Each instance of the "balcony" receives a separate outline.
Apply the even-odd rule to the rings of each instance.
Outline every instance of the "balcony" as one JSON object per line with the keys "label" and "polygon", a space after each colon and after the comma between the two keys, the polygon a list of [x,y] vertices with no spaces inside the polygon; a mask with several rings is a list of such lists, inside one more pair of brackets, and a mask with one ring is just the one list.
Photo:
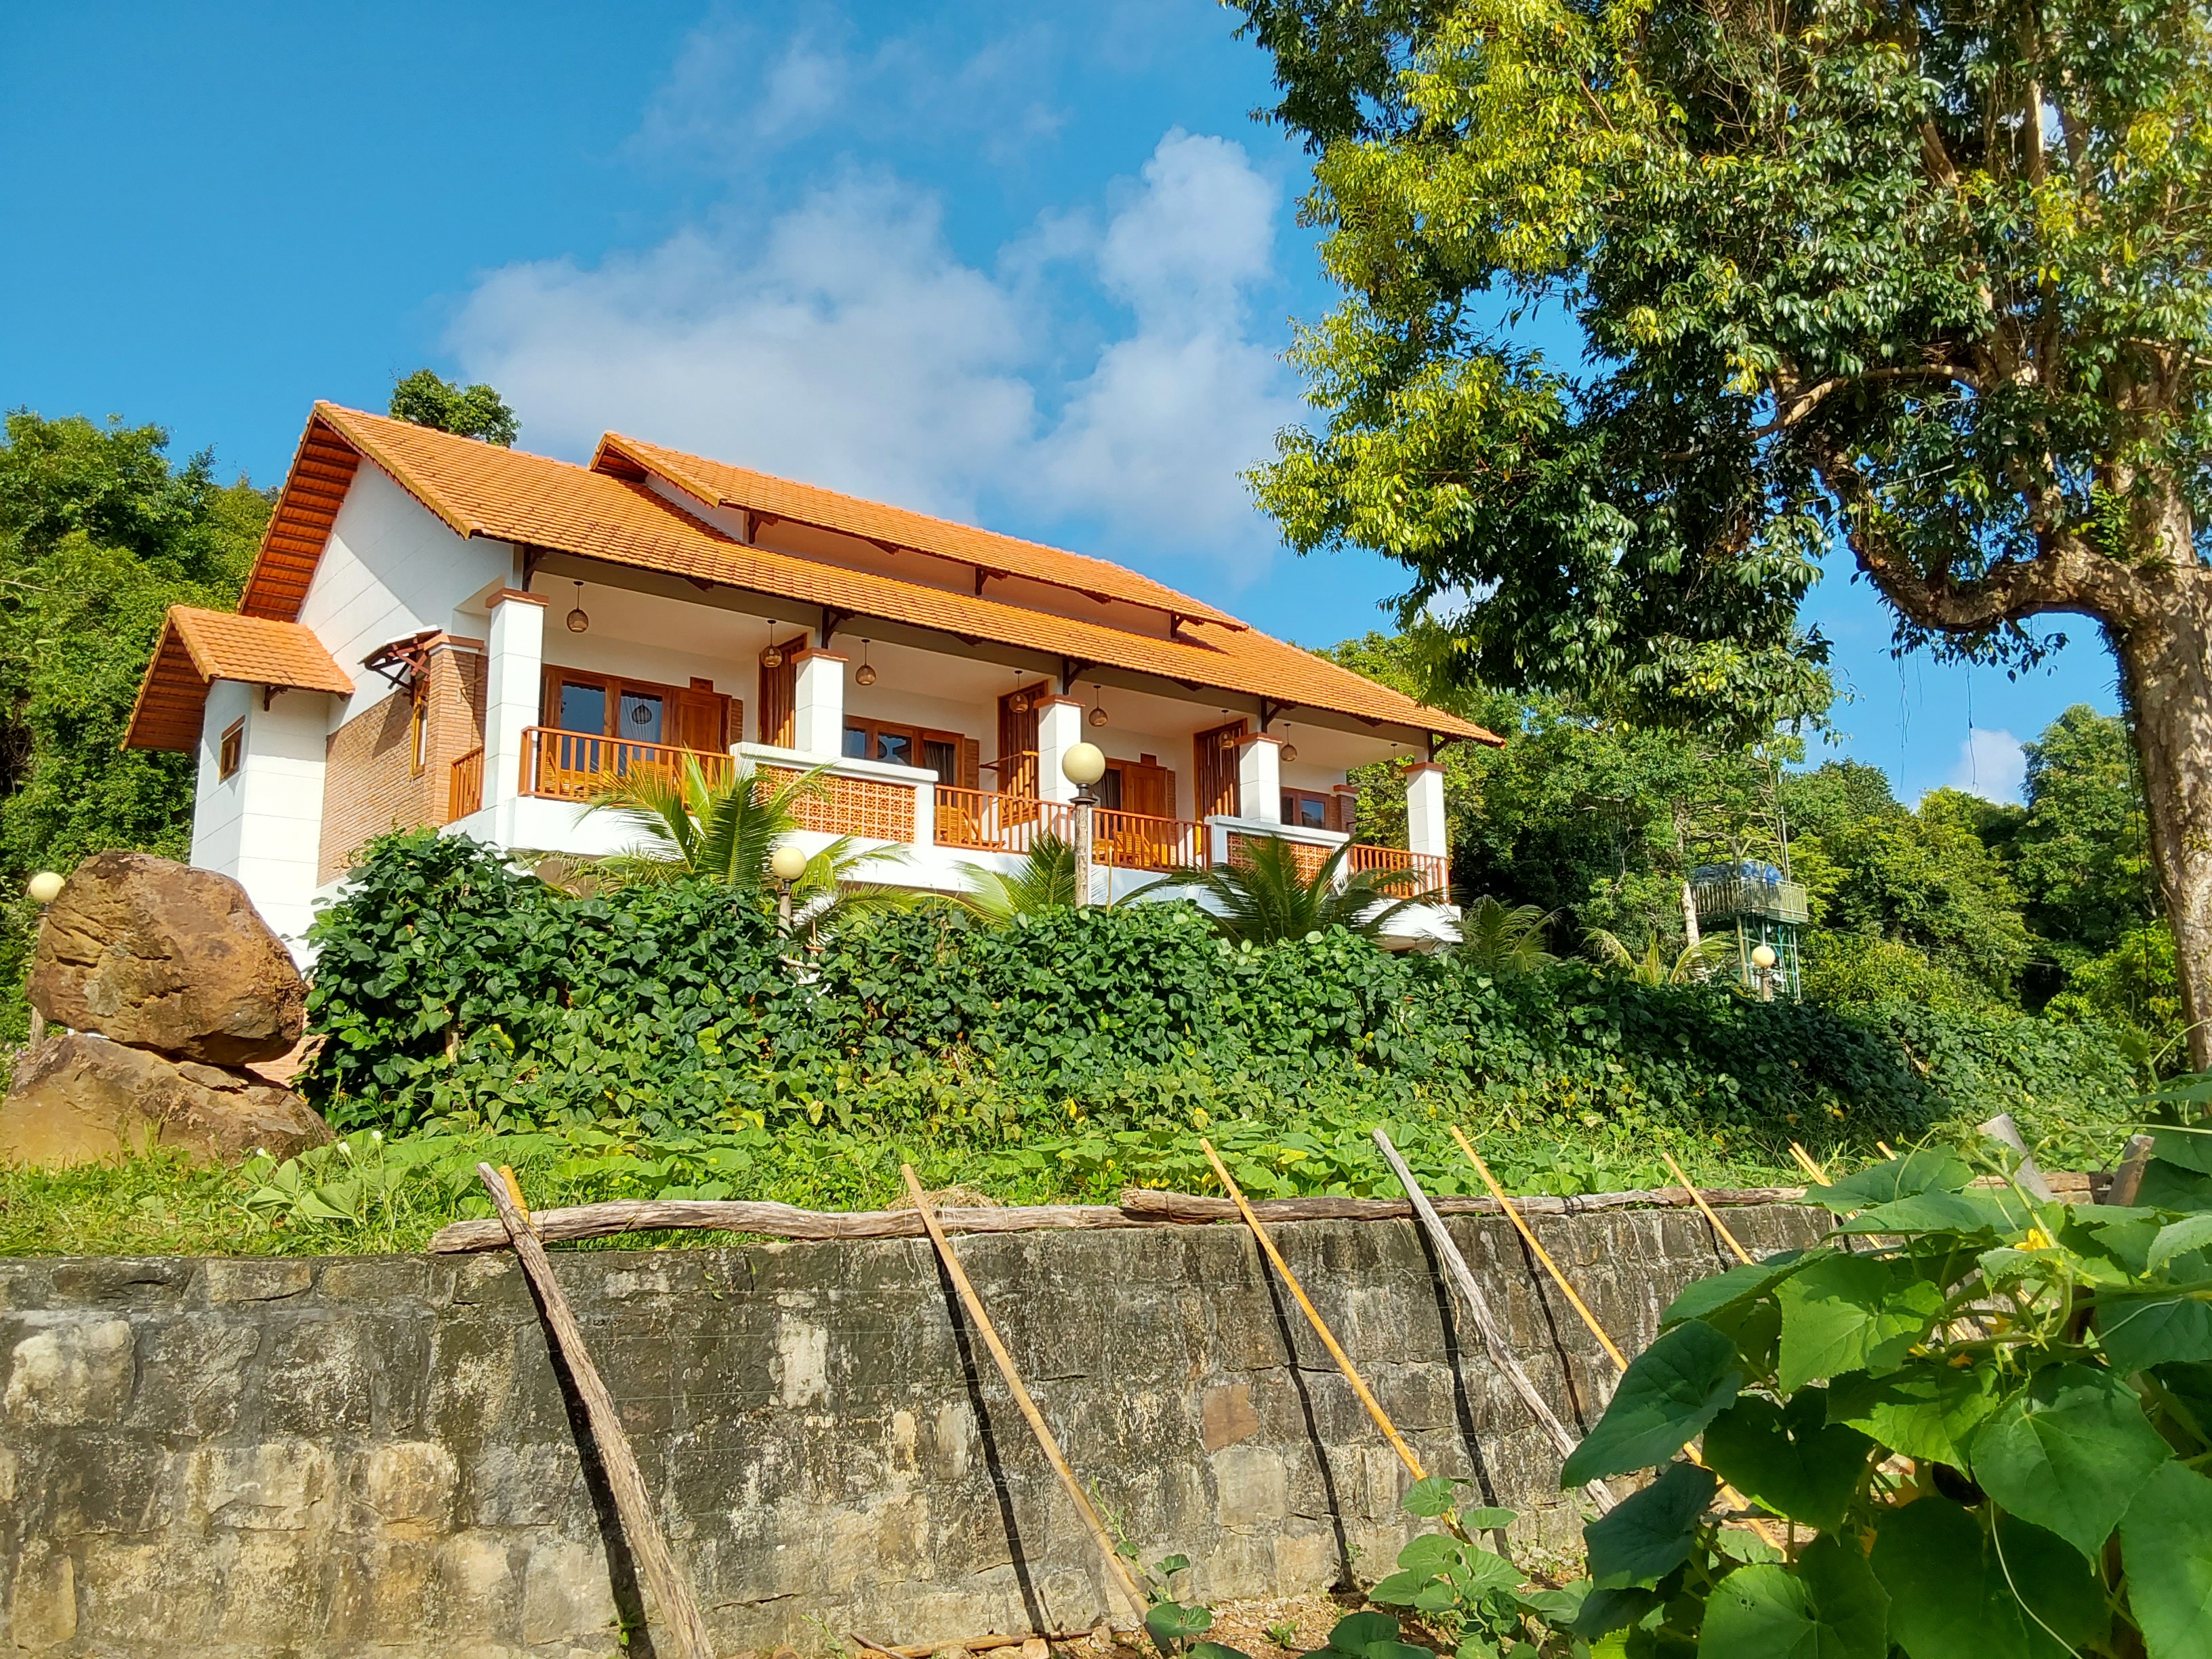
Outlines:
{"label": "balcony", "polygon": [[[716,752],[532,726],[524,731],[520,794],[528,799],[586,805],[612,781],[650,770],[674,775],[688,760],[696,763],[710,784],[721,782],[740,763],[753,765],[775,789],[816,772],[817,786],[794,801],[793,814],[803,831],[950,853],[1022,857],[1047,836],[1073,843],[1077,834],[1077,807],[1025,793],[972,789],[939,783],[932,771],[879,762],[839,758],[824,763],[790,750],[752,744]],[[1092,810],[1093,864],[1110,871],[1159,873],[1203,870],[1237,862],[1257,838],[1279,836],[1291,843],[1295,864],[1310,879],[1346,840],[1340,833],[1231,817],[1188,820],[1097,806]],[[1355,842],[1340,866],[1344,873],[1405,872],[1415,878],[1403,891],[1442,895],[1449,876],[1443,857]],[[484,753],[477,749],[453,762],[449,788],[450,817],[463,819],[485,805]],[[1016,757],[994,769],[1031,784],[1037,774],[1032,755]]]}

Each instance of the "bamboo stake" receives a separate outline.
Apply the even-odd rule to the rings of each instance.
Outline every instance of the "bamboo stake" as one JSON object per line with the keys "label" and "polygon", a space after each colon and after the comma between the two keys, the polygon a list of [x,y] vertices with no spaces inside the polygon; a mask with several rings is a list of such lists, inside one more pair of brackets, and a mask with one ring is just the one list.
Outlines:
{"label": "bamboo stake", "polygon": [[1401,1436],[1316,1310],[1209,1141],[1201,1138],[1200,1144],[1225,1192],[1234,1202],[1267,1257],[1286,1284],[1316,1333],[1366,1410],[1416,1480],[1426,1478],[1421,1462]]}
{"label": "bamboo stake", "polygon": [[1662,1146],[1659,1154],[1680,1184],[1688,1192],[1700,1212],[1743,1264],[1750,1264],[1753,1258],[1729,1231],[1698,1191],[1691,1183],[1670,1154]]}
{"label": "bamboo stake", "polygon": [[1822,1168],[1805,1150],[1799,1143],[1793,1141],[1790,1145],[1790,1151],[1796,1162],[1818,1185],[1826,1186],[1831,1184]]}
{"label": "bamboo stake", "polygon": [[508,1174],[480,1162],[476,1170],[510,1237],[515,1254],[539,1300],[547,1328],[574,1382],[623,1530],[658,1615],[656,1633],[673,1659],[715,1659],[711,1636],[693,1594],[673,1560],[613,1400],[590,1357],[580,1329]]}
{"label": "bamboo stake", "polygon": [[[1579,1442],[1553,1411],[1512,1352],[1498,1322],[1455,1240],[1385,1132],[1380,1126],[1372,1130],[1373,1137],[1405,1189],[1418,1218],[1469,1308],[1486,1351],[1564,1458],[1571,1455]],[[1601,1513],[1611,1512],[1616,1499],[1602,1481],[1592,1480],[1584,1488]]]}
{"label": "bamboo stake", "polygon": [[940,1261],[1053,1469],[1061,1480],[1107,1563],[1110,1574],[1142,1622],[1148,1606],[1097,1513],[1076,1480],[1055,1438],[1036,1405],[935,1215],[911,1166],[902,1164],[902,1174]]}
{"label": "bamboo stake", "polygon": [[1877,1139],[1876,1145],[1878,1149],[1886,1159],[1895,1158],[1896,1154],[1885,1140]]}
{"label": "bamboo stake", "polygon": [[1625,1358],[1529,1227],[1456,1123],[1450,1129],[1462,1150],[1495,1197],[1504,1212],[1620,1370],[1625,1371],[1628,1364]]}

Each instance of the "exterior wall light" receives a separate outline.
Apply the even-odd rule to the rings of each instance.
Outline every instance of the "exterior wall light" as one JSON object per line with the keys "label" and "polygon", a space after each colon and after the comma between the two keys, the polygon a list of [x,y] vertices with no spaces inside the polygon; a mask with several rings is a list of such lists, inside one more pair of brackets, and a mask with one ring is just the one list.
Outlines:
{"label": "exterior wall light", "polygon": [[1749,955],[1753,966],[1763,972],[1771,970],[1776,967],[1779,959],[1778,954],[1771,946],[1764,942],[1754,947]]}
{"label": "exterior wall light", "polygon": [[567,615],[565,621],[568,631],[580,635],[586,631],[590,624],[590,618],[581,605],[581,583],[578,580],[575,584],[577,593],[577,604]]}
{"label": "exterior wall light", "polygon": [[1280,746],[1279,751],[1279,761],[1283,763],[1295,763],[1298,757],[1298,751],[1294,743],[1285,741]]}
{"label": "exterior wall light", "polygon": [[54,871],[41,871],[33,874],[26,884],[26,894],[35,903],[42,907],[51,904],[59,895],[64,884],[64,878]]}
{"label": "exterior wall light", "polygon": [[1103,707],[1103,689],[1095,694],[1094,708],[1087,715],[1088,722],[1093,728],[1103,728],[1109,723],[1109,717]]}
{"label": "exterior wall light", "polygon": [[809,861],[804,851],[792,843],[786,842],[778,846],[771,854],[769,862],[770,872],[776,879],[787,884],[797,881],[805,874]]}
{"label": "exterior wall light", "polygon": [[762,666],[771,671],[778,669],[783,665],[784,654],[774,640],[775,624],[772,617],[768,623],[769,641],[760,655],[759,660]]}
{"label": "exterior wall light", "polygon": [[855,684],[863,687],[870,686],[877,683],[878,674],[868,660],[868,653],[871,642],[864,638],[864,660],[854,674]]}
{"label": "exterior wall light", "polygon": [[1103,777],[1106,769],[1106,758],[1099,747],[1088,742],[1081,742],[1072,746],[1065,753],[1061,764],[1065,776],[1080,789],[1087,790]]}

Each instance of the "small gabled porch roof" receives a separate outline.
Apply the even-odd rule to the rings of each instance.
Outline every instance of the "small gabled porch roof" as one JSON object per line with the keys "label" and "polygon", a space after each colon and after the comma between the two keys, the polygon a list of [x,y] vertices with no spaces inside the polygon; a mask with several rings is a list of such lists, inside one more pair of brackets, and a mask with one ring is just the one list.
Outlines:
{"label": "small gabled porch roof", "polygon": [[300,623],[179,605],[169,609],[159,645],[138,693],[123,747],[190,751],[198,744],[207,691],[216,679],[350,696],[355,686],[310,629]]}
{"label": "small gabled porch roof", "polygon": [[[732,468],[610,434],[599,453],[615,470],[594,470],[319,402],[239,608],[247,616],[289,623],[295,619],[359,459],[367,456],[459,536],[504,541],[528,553],[556,552],[817,606],[846,631],[872,617],[981,643],[1058,655],[1064,662],[1150,677],[1198,692],[1229,692],[1437,738],[1500,743],[1492,732],[1260,632],[1121,567]],[[657,492],[643,475],[658,471],[709,508],[776,514],[836,532],[970,561],[1044,581],[1172,613],[1166,637],[817,560],[741,541]]]}

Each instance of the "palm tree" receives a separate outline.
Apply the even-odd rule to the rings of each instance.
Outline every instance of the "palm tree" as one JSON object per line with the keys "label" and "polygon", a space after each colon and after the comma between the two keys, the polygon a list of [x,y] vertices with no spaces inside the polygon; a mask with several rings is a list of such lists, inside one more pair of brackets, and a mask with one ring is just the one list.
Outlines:
{"label": "palm tree", "polygon": [[1497,975],[1531,972],[1556,963],[1558,958],[1545,947],[1545,931],[1557,913],[1545,913],[1531,903],[1510,907],[1493,897],[1484,897],[1467,906],[1460,927],[1460,940],[1452,952],[1462,963],[1477,972]]}
{"label": "palm tree", "polygon": [[1230,939],[1261,944],[1299,939],[1335,927],[1371,939],[1407,907],[1437,896],[1425,892],[1392,896],[1419,878],[1413,871],[1362,871],[1339,883],[1339,874],[1350,847],[1340,844],[1310,877],[1299,869],[1295,844],[1281,836],[1250,836],[1235,863],[1170,878],[1139,890],[1166,887],[1192,890],[1212,901],[1214,926]]}
{"label": "palm tree", "polygon": [[[775,886],[769,862],[777,846],[799,829],[796,804],[823,788],[821,768],[775,789],[751,765],[734,762],[729,776],[710,783],[696,757],[687,755],[678,769],[640,766],[605,781],[589,810],[613,811],[641,833],[642,841],[628,851],[601,860],[598,868],[612,881],[630,884],[695,879],[765,896]],[[900,856],[890,851],[855,852],[851,837],[843,836],[813,855],[792,890],[810,925],[818,925],[829,911],[853,900],[848,884],[865,865]]]}
{"label": "palm tree", "polygon": [[1637,984],[1653,987],[1703,982],[1709,975],[1712,963],[1731,941],[1711,937],[1686,946],[1669,963],[1656,933],[1650,937],[1641,955],[1632,951],[1614,933],[1601,928],[1591,928],[1584,939],[1603,969],[1622,971]]}
{"label": "palm tree", "polygon": [[1078,889],[1074,849],[1065,839],[1048,832],[1038,833],[1013,875],[982,868],[973,871],[970,890],[955,896],[958,902],[989,921],[1005,926],[1020,916],[1036,915],[1054,908],[1072,908],[1077,903]]}

